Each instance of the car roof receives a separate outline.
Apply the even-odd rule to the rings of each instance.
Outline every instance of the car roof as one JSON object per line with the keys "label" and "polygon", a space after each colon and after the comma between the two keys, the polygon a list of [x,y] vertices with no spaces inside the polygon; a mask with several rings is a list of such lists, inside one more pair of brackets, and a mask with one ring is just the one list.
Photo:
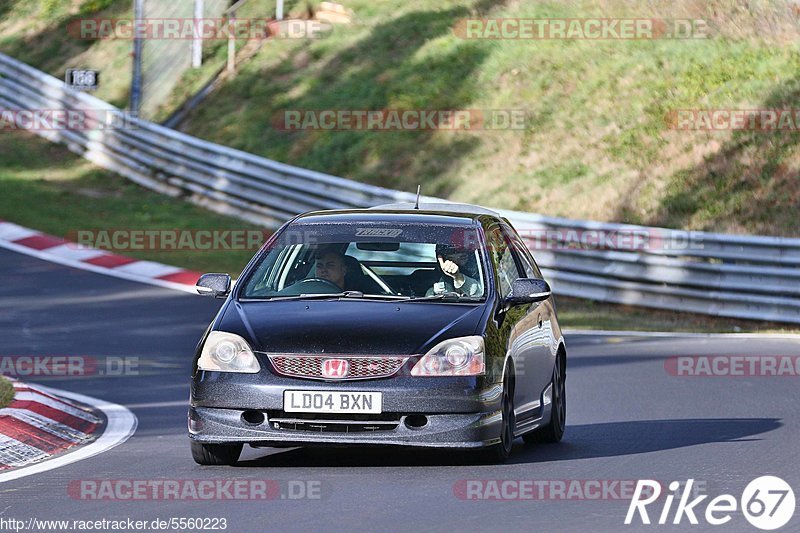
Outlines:
{"label": "car roof", "polygon": [[369,208],[371,210],[382,210],[393,211],[397,210],[404,211],[425,211],[441,213],[441,212],[452,213],[459,213],[473,215],[487,215],[499,217],[498,213],[489,209],[479,206],[471,204],[443,202],[433,203],[420,203],[418,207],[414,204],[409,202],[407,203],[398,203],[381,205]]}
{"label": "car roof", "polygon": [[316,211],[303,214],[297,217],[297,221],[310,223],[315,222],[367,222],[374,221],[401,222],[411,223],[415,222],[471,225],[477,223],[477,219],[482,216],[501,217],[498,213],[482,207],[468,204],[448,203],[420,203],[418,209],[413,203],[398,203],[382,205],[363,209],[351,209]]}

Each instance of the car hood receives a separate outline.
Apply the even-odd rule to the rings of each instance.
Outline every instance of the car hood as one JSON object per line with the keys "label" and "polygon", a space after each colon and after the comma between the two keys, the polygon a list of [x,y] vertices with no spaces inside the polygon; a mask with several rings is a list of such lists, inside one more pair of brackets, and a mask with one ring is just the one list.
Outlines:
{"label": "car hood", "polygon": [[256,351],[278,353],[384,354],[406,355],[424,353],[434,345],[444,339],[475,334],[484,309],[484,304],[465,305],[436,302],[421,302],[411,303],[361,300],[349,301],[343,299],[335,301],[298,300],[263,302],[234,302],[228,307],[216,329],[236,333],[247,339]]}

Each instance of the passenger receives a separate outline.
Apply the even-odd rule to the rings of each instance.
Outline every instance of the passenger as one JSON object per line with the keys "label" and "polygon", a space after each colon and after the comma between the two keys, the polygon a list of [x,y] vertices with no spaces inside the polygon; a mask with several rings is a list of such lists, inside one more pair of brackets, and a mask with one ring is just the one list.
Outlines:
{"label": "passenger", "polygon": [[451,245],[437,244],[436,249],[437,260],[442,274],[439,281],[427,292],[427,296],[448,292],[454,292],[468,296],[480,296],[484,289],[479,281],[465,274],[465,267],[473,254],[467,250]]}

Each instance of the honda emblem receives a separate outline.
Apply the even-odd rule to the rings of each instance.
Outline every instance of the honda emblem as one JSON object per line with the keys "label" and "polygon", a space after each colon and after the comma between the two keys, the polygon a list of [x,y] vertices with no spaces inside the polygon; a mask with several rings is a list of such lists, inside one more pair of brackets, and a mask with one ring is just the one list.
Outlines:
{"label": "honda emblem", "polygon": [[349,362],[345,359],[325,359],[322,363],[321,370],[323,377],[339,379],[346,377],[349,370]]}

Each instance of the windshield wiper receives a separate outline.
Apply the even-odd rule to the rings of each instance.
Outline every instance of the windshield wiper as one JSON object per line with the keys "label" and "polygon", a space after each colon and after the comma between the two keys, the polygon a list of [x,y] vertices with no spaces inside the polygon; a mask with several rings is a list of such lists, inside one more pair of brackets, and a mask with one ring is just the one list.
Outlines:
{"label": "windshield wiper", "polygon": [[289,300],[312,299],[335,299],[347,296],[347,292],[342,292],[340,293],[317,293],[294,295],[275,295],[264,299],[270,301],[278,300],[283,301]]}
{"label": "windshield wiper", "polygon": [[395,300],[407,300],[411,297],[396,295],[383,295],[365,294],[360,291],[345,291],[340,293],[291,295],[283,296],[278,295],[268,298],[269,301],[278,300],[282,301],[291,300],[320,299],[336,299],[341,298],[364,299]]}
{"label": "windshield wiper", "polygon": [[429,296],[412,298],[410,301],[428,301],[437,300],[460,301],[477,301],[483,298],[473,296],[469,296],[465,295],[452,291],[442,293],[438,294]]}
{"label": "windshield wiper", "polygon": [[[409,300],[412,298],[408,296],[398,295],[388,295],[372,294],[368,294],[358,293],[357,297],[353,295],[347,297],[354,298],[358,298],[380,300]],[[358,292],[356,291],[350,291],[353,292]]]}

